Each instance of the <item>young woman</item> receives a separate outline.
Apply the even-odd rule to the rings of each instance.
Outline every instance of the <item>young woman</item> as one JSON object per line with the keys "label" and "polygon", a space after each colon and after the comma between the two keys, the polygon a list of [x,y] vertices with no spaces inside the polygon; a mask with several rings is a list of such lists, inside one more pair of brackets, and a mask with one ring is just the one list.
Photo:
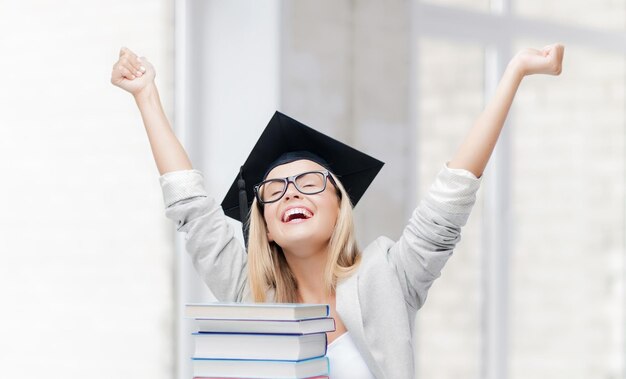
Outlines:
{"label": "young woman", "polygon": [[[525,48],[511,59],[494,95],[471,129],[455,155],[440,172],[426,197],[418,206],[399,240],[395,242],[383,237],[379,238],[362,251],[358,251],[353,235],[351,193],[342,186],[342,172],[336,172],[323,153],[326,148],[295,152],[284,149],[287,154],[270,158],[257,183],[246,183],[249,194],[253,185],[257,186],[250,214],[250,230],[248,254],[235,237],[236,232],[227,222],[221,207],[205,192],[201,173],[193,169],[185,151],[174,134],[162,109],[157,89],[154,83],[155,70],[148,60],[123,47],[112,71],[111,83],[133,94],[139,108],[161,178],[167,216],[177,222],[178,230],[187,233],[187,248],[198,271],[219,301],[265,301],[319,303],[330,304],[337,331],[328,334],[331,378],[413,378],[412,326],[415,315],[424,302],[428,290],[452,252],[471,210],[483,171],[494,148],[518,87],[525,76],[533,74],[560,75],[564,48],[557,43],[538,50]],[[295,121],[279,114],[285,120]]]}

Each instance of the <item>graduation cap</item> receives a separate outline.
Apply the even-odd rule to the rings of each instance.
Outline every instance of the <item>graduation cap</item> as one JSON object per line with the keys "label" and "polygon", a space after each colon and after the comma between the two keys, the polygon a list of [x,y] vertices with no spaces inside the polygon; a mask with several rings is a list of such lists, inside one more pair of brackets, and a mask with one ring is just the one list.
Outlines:
{"label": "graduation cap", "polygon": [[[312,160],[328,169],[340,180],[349,195],[354,207],[382,167],[384,163],[349,146],[317,131],[281,113],[276,111],[234,180],[221,205],[226,215],[230,217],[243,222],[245,227],[248,215],[248,210],[254,198],[254,186],[264,180],[266,175],[273,167],[293,161],[304,159]],[[246,230],[243,235],[247,238]]]}

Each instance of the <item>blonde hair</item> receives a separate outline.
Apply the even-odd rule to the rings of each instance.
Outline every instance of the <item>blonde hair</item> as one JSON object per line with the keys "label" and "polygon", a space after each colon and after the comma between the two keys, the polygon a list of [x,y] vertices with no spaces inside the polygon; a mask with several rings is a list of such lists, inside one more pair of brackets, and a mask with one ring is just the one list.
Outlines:
{"label": "blonde hair", "polygon": [[[248,274],[249,282],[254,301],[259,302],[265,302],[267,290],[275,290],[275,302],[298,302],[297,282],[288,264],[281,248],[274,242],[269,242],[267,235],[267,229],[261,206],[255,197],[252,205],[249,221],[248,260]],[[342,184],[333,175],[333,183],[338,190],[339,204],[339,211],[336,223],[328,245],[328,256],[323,277],[324,286],[328,294],[334,293],[338,280],[349,276],[356,268],[360,260],[360,256],[355,237],[351,202],[348,194]]]}

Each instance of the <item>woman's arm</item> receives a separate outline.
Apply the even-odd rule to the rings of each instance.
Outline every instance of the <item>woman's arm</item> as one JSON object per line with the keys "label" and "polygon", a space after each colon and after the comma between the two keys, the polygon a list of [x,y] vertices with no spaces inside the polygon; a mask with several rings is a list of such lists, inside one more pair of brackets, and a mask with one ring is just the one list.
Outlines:
{"label": "woman's arm", "polygon": [[[396,271],[407,304],[412,311],[419,309],[425,301],[429,289],[435,279],[439,277],[442,269],[460,239],[461,228],[465,225],[475,202],[476,194],[481,181],[466,173],[460,173],[443,169],[436,178],[427,195],[414,212],[400,239],[389,250],[388,259]],[[517,54],[510,62],[498,86],[494,97],[480,116],[452,160],[448,164],[448,168],[463,168],[477,177],[481,176],[495,145],[520,82],[524,76],[539,73],[558,75],[561,71],[563,47],[556,43],[541,50],[526,49]]]}
{"label": "woman's arm", "polygon": [[157,88],[154,82],[156,74],[154,68],[146,58],[141,58],[126,48],[121,48],[118,60],[113,66],[111,83],[127,91],[133,95],[141,114],[158,170],[161,175],[173,171],[191,169],[192,166],[186,152],[174,133],[163,110]]}
{"label": "woman's arm", "polygon": [[243,247],[235,236],[236,230],[227,222],[226,217],[218,203],[206,194],[202,174],[196,170],[191,170],[192,166],[184,149],[173,132],[163,110],[154,80],[156,75],[153,67],[147,59],[138,57],[130,50],[122,48],[118,60],[113,67],[111,83],[133,94],[140,111],[158,169],[166,207],[166,216],[175,222],[179,231],[185,233],[186,248],[198,273],[208,286],[213,295],[220,301],[242,301],[248,297],[247,276],[247,256]]}
{"label": "woman's arm", "polygon": [[460,168],[470,171],[477,177],[481,176],[492,153],[503,126],[516,92],[524,76],[535,74],[542,74],[559,75],[561,71],[564,48],[561,44],[552,44],[540,50],[532,49],[525,49],[516,54],[509,63],[496,89],[495,94],[475,123],[453,158],[447,165],[451,168]]}

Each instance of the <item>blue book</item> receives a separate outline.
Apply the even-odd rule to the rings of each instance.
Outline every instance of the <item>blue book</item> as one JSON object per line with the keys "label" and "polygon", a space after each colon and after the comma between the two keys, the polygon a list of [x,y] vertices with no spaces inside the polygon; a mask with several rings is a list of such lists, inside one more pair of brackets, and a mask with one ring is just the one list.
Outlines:
{"label": "blue book", "polygon": [[195,352],[193,358],[224,359],[267,360],[298,361],[325,356],[327,348],[327,337],[326,333],[307,334],[303,335],[285,334],[254,334],[232,333],[194,333],[195,345]]}
{"label": "blue book", "polygon": [[270,379],[297,379],[328,375],[329,371],[329,364],[327,356],[300,361],[246,360],[205,359],[197,358],[193,358],[193,377],[247,378]]}

